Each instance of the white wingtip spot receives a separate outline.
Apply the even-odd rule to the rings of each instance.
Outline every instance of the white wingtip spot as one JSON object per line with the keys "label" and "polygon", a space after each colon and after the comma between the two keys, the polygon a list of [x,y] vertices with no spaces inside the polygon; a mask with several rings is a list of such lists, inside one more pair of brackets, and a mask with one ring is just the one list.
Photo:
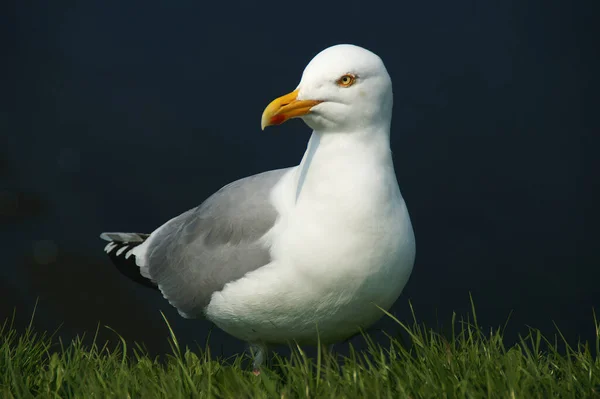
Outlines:
{"label": "white wingtip spot", "polygon": [[122,247],[118,250],[117,249],[116,255],[119,256],[127,249],[130,247],[127,245],[126,245]]}
{"label": "white wingtip spot", "polygon": [[117,248],[117,244],[113,242],[111,242],[105,246],[104,250],[106,253],[110,253],[116,246]]}
{"label": "white wingtip spot", "polygon": [[132,249],[128,251],[125,255],[125,259],[127,259],[134,254],[133,253],[133,252],[135,248],[132,248]]}

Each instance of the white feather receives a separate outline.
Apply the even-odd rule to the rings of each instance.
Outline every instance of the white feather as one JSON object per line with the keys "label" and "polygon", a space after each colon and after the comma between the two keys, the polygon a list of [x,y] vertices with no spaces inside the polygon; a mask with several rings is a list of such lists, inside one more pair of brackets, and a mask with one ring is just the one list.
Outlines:
{"label": "white feather", "polygon": [[111,242],[105,246],[104,250],[106,253],[110,253],[112,250],[113,249],[119,245],[115,244],[117,243]]}
{"label": "white feather", "polygon": [[133,247],[132,249],[128,251],[125,255],[125,259],[127,259],[131,256],[133,255]]}

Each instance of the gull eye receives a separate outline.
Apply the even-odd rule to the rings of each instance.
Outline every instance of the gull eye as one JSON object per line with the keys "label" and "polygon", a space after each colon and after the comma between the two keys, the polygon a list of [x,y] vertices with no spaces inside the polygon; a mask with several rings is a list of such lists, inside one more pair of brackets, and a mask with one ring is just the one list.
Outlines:
{"label": "gull eye", "polygon": [[348,87],[354,84],[356,80],[356,76],[351,74],[346,74],[342,76],[335,82],[340,86],[343,87]]}

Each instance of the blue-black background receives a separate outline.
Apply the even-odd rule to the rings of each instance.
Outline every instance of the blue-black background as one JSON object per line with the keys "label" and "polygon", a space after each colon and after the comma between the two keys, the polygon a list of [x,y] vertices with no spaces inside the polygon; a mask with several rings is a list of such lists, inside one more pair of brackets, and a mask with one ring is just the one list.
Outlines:
{"label": "blue-black background", "polygon": [[[597,209],[599,123],[596,78],[598,69],[597,2],[432,0],[417,2],[358,1],[328,2],[251,1],[219,2],[146,0],[122,2],[14,2],[1,16],[3,46],[0,127],[0,320],[10,316],[16,306],[16,325],[25,325],[39,296],[35,327],[59,331],[65,339],[95,329],[98,324],[111,326],[128,340],[143,342],[153,354],[168,351],[167,330],[158,310],[164,311],[182,342],[204,342],[211,327],[208,322],[183,320],[160,296],[121,277],[104,255],[98,233],[108,230],[149,232],[175,215],[194,206],[228,182],[243,176],[298,163],[311,131],[298,120],[261,133],[259,122],[262,109],[274,98],[295,88],[305,65],[321,49],[339,43],[354,43],[380,54],[394,82],[395,102],[392,141],[397,176],[416,231],[418,252],[413,276],[393,311],[401,320],[409,320],[408,299],[412,301],[420,321],[447,324],[453,311],[466,314],[472,292],[481,324],[501,326],[513,310],[507,333],[513,338],[529,325],[553,334],[555,321],[570,341],[593,336],[592,307],[600,305],[600,264]],[[215,353],[232,353],[243,345],[215,329],[210,339]],[[101,327],[101,337],[114,340],[114,334]]]}

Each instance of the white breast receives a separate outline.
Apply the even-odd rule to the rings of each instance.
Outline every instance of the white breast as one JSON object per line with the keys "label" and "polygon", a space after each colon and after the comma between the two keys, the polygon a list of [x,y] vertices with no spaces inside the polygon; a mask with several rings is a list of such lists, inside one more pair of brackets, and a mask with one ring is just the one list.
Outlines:
{"label": "white breast", "polygon": [[312,138],[302,163],[285,177],[273,191],[273,201],[280,214],[280,219],[264,239],[271,247],[272,262],[237,281],[229,284],[220,293],[215,293],[206,313],[220,328],[241,339],[252,342],[283,343],[290,340],[308,343],[316,343],[318,327],[321,342],[333,342],[346,338],[376,321],[383,314],[376,306],[388,309],[399,296],[411,273],[415,254],[415,242],[408,212],[399,191],[390,158],[364,154],[364,146],[356,147],[348,144],[344,151],[331,147],[331,152],[322,146],[311,154]]}

